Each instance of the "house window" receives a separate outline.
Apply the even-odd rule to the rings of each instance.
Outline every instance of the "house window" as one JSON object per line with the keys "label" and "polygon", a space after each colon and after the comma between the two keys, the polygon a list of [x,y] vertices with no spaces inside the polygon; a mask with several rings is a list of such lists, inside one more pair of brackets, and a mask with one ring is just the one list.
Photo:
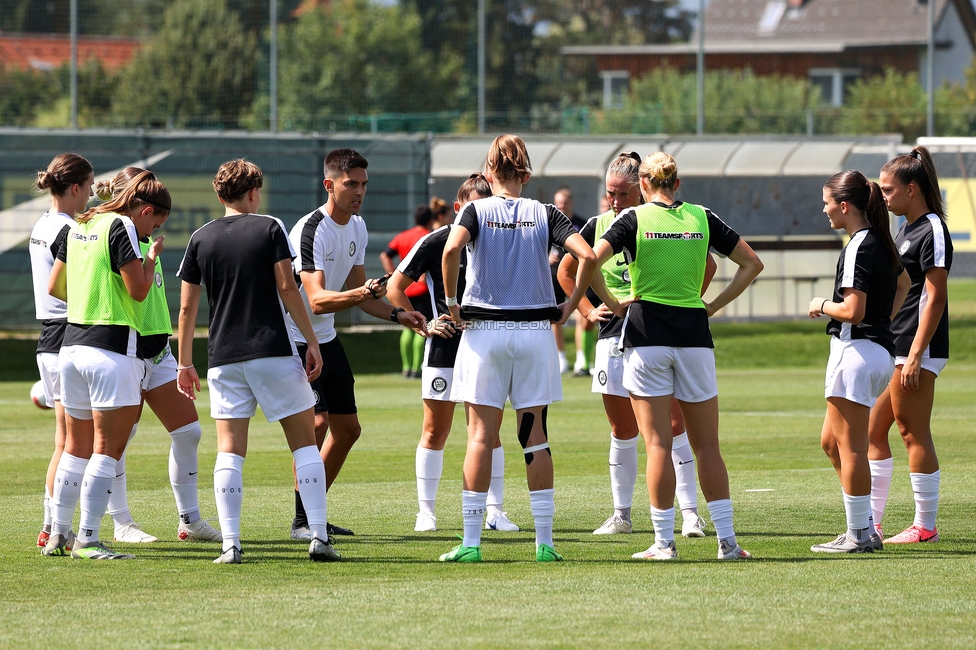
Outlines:
{"label": "house window", "polygon": [[835,106],[842,105],[846,97],[850,85],[861,78],[861,71],[857,69],[829,68],[814,68],[809,70],[808,75],[811,82],[821,89],[821,98],[825,103]]}
{"label": "house window", "polygon": [[624,105],[624,101],[629,87],[629,72],[625,70],[612,70],[608,71],[601,71],[600,75],[603,81],[603,105],[605,109],[620,108]]}

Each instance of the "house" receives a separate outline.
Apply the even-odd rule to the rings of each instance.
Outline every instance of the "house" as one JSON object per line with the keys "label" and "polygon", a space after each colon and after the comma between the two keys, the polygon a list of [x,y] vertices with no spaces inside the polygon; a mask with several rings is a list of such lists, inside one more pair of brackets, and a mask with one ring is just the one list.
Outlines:
{"label": "house", "polygon": [[[0,34],[0,68],[10,69],[49,71],[70,62],[71,54],[71,46],[70,37],[66,34]],[[78,37],[77,46],[79,66],[91,59],[99,59],[106,69],[113,72],[124,66],[143,45],[140,40],[103,37],[85,37]]]}
{"label": "house", "polygon": [[[917,72],[924,86],[926,78],[928,4],[926,0],[709,0],[705,11],[704,30],[705,69],[710,70],[732,70],[749,68],[758,75],[777,74],[809,79],[821,88],[821,96],[832,105],[842,105],[846,88],[855,80],[883,74],[888,67],[902,73]],[[684,71],[696,70],[697,34],[689,42],[664,45],[599,46],[573,46],[561,48],[564,55],[595,57],[604,88],[604,106],[615,106],[630,80],[658,67],[672,67]],[[931,0],[935,2],[934,45],[935,83],[963,81],[976,49],[976,13],[970,0]]]}

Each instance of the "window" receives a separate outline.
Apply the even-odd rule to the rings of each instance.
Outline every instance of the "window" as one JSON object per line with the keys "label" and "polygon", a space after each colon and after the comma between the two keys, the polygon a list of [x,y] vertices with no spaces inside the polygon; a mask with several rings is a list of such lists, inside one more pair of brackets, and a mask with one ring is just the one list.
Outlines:
{"label": "window", "polygon": [[624,100],[629,88],[629,72],[625,70],[610,70],[606,71],[601,71],[600,75],[603,81],[603,105],[605,109],[620,108],[624,105]]}
{"label": "window", "polygon": [[809,70],[808,75],[811,82],[820,88],[822,101],[833,106],[838,106],[842,105],[846,97],[849,86],[856,81],[861,78],[861,71],[857,69],[829,68],[814,68]]}

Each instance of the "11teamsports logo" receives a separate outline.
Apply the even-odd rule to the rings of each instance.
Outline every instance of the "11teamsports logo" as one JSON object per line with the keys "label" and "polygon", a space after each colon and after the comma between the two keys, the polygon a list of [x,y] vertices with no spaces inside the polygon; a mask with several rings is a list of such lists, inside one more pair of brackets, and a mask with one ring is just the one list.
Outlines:
{"label": "11teamsports logo", "polygon": [[700,240],[704,239],[704,234],[699,232],[686,232],[682,233],[666,232],[645,232],[644,235],[645,239],[681,240],[689,241],[692,240]]}

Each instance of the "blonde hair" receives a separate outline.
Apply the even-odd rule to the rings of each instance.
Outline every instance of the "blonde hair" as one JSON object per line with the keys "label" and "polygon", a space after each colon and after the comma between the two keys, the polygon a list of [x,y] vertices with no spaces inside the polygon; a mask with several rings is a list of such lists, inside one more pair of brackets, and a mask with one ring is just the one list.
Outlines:
{"label": "blonde hair", "polygon": [[130,166],[123,169],[110,180],[102,180],[97,182],[94,187],[94,191],[97,197],[103,201],[107,201],[119,195],[132,180],[139,174],[148,170],[137,167]]}
{"label": "blonde hair", "polygon": [[677,165],[673,157],[669,154],[660,151],[652,154],[643,161],[640,166],[639,173],[640,178],[646,178],[653,189],[658,189],[665,188],[673,191],[677,175]]}
{"label": "blonde hair", "polygon": [[622,178],[633,185],[638,185],[641,162],[641,157],[637,152],[631,151],[621,153],[610,163],[606,175],[606,179],[617,178]]}
{"label": "blonde hair", "polygon": [[524,141],[520,137],[510,134],[505,134],[495,138],[490,147],[487,157],[485,166],[486,172],[492,174],[498,181],[503,182],[515,179],[524,185],[531,173],[531,164]]}
{"label": "blonde hair", "polygon": [[84,223],[90,221],[96,214],[111,213],[124,214],[142,205],[147,205],[154,209],[154,213],[168,215],[172,205],[169,192],[156,178],[152,172],[142,171],[129,181],[118,195],[76,217],[77,222]]}

